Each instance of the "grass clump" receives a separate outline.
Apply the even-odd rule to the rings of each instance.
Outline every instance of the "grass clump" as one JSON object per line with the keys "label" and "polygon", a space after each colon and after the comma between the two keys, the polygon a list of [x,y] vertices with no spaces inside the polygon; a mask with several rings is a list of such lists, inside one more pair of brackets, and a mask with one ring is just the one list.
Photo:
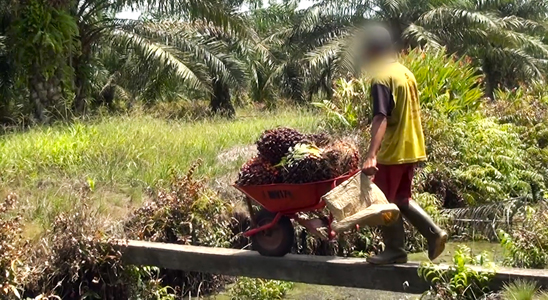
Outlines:
{"label": "grass clump", "polygon": [[244,111],[236,121],[213,119],[191,122],[160,119],[145,115],[107,117],[96,122],[33,128],[25,132],[10,133],[0,137],[0,167],[3,171],[0,175],[0,196],[10,191],[17,193],[26,208],[24,218],[34,224],[26,229],[28,235],[33,237],[49,228],[59,213],[69,211],[79,200],[78,190],[83,185],[93,186],[88,204],[107,215],[120,219],[147,198],[146,190],[150,187],[168,185],[173,170],[184,170],[190,167],[194,160],[201,158],[203,163],[196,174],[218,178],[238,169],[247,158],[233,155],[227,160],[220,160],[217,156],[236,147],[244,147],[253,143],[263,130],[280,125],[286,125],[310,132],[316,130],[317,118],[310,113],[298,110],[276,113]]}
{"label": "grass clump", "polygon": [[259,300],[282,299],[293,286],[293,283],[289,282],[273,280],[246,278],[239,278],[235,284],[230,290],[230,300]]}
{"label": "grass clump", "polygon": [[524,280],[518,280],[504,285],[503,289],[500,294],[500,300],[548,300],[548,294],[544,292],[540,291],[536,283]]}

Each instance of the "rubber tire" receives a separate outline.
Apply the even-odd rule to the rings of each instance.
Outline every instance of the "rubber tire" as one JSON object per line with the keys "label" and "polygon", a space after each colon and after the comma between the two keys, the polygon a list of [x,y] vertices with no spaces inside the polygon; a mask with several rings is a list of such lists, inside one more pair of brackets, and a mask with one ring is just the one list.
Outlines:
{"label": "rubber tire", "polygon": [[[288,217],[282,216],[277,223],[270,230],[281,231],[281,240],[275,248],[265,247],[265,245],[261,245],[261,241],[260,236],[264,234],[264,232],[259,232],[251,237],[252,243],[252,249],[258,251],[261,255],[266,256],[283,257],[293,249],[295,235],[294,228],[291,221]],[[271,222],[275,218],[276,214],[262,208],[255,216],[255,223],[257,226],[267,224]]]}

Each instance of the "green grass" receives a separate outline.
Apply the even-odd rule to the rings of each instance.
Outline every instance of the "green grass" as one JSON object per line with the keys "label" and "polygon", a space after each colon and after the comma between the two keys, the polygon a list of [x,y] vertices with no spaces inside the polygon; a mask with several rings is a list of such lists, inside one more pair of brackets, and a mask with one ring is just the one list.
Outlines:
{"label": "green grass", "polygon": [[133,204],[141,202],[146,188],[155,185],[168,178],[173,170],[184,171],[200,157],[204,162],[197,173],[210,177],[218,177],[238,169],[243,162],[241,158],[223,164],[216,158],[220,153],[234,147],[252,144],[264,129],[281,125],[294,127],[306,131],[314,131],[320,121],[311,113],[294,110],[277,113],[247,112],[240,113],[237,121],[216,120],[192,122],[168,121],[148,116],[112,117],[91,123],[79,123],[49,127],[34,128],[30,131],[8,134],[0,138],[0,193],[16,192],[25,204],[25,215],[38,233],[47,227],[58,213],[79,204],[78,189],[85,185],[93,186],[93,191],[89,201],[107,215],[115,216],[125,213]]}

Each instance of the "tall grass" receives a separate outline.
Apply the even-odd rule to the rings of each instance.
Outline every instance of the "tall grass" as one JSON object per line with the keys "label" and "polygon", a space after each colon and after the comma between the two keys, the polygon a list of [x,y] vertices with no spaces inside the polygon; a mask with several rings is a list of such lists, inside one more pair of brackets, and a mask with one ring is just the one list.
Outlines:
{"label": "tall grass", "polygon": [[264,129],[281,125],[290,126],[306,131],[313,131],[317,126],[317,118],[311,113],[295,110],[277,113],[246,112],[235,121],[217,120],[190,122],[169,121],[144,115],[120,117],[111,117],[92,123],[78,123],[48,127],[38,127],[23,133],[13,133],[0,137],[0,193],[11,191],[18,193],[28,208],[26,219],[37,221],[39,225],[47,225],[56,214],[74,205],[78,198],[76,191],[84,185],[95,190],[90,199],[106,213],[111,214],[123,213],[133,202],[140,202],[144,189],[168,178],[173,170],[185,170],[200,157],[204,162],[197,173],[211,177],[219,176],[238,169],[243,162],[241,158],[223,164],[216,158],[219,154],[233,147],[252,144]]}

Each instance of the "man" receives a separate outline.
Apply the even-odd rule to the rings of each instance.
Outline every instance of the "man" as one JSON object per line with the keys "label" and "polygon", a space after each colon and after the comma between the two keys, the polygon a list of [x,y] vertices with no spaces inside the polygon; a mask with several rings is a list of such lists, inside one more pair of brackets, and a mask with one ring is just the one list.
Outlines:
{"label": "man", "polygon": [[[371,128],[371,143],[363,167],[363,172],[368,175],[374,175],[374,182],[383,192],[389,201],[397,205],[401,213],[428,241],[428,255],[431,260],[435,259],[443,252],[447,238],[447,233],[438,227],[412,198],[412,181],[416,164],[426,160],[425,146],[420,115],[420,107],[417,86],[414,75],[404,66],[396,61],[396,55],[390,33],[384,27],[372,26],[366,33],[364,52],[368,74],[372,77],[371,91],[373,118]],[[369,263],[380,264],[407,263],[407,254],[404,249],[405,237],[402,216],[393,225],[382,227],[382,234],[385,247],[383,252],[368,259]]]}

